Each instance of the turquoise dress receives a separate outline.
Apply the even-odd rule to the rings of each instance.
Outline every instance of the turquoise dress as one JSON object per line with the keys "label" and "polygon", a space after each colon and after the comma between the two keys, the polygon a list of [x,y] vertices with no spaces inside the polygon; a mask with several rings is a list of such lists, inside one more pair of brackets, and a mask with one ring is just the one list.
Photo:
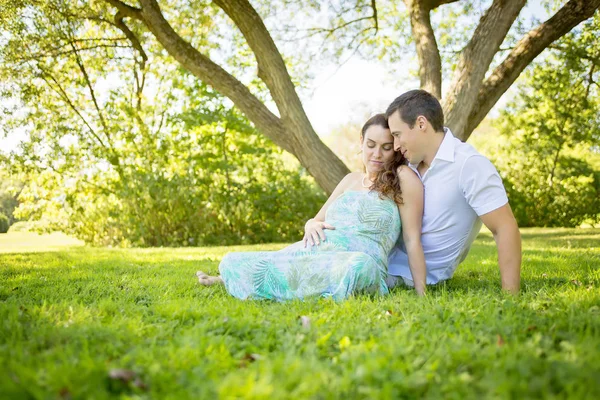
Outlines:
{"label": "turquoise dress", "polygon": [[272,299],[280,301],[294,299],[302,299],[313,296],[331,297],[336,300],[342,300],[355,293],[361,292],[387,294],[388,290],[386,283],[388,255],[399,237],[401,224],[397,205],[389,198],[380,198],[378,192],[356,191],[347,191],[341,195],[329,206],[326,216],[326,222],[334,226],[336,230],[325,230],[326,240],[319,245],[305,248],[301,241],[279,251],[269,252],[239,252],[227,254],[220,263],[219,270],[227,290],[231,295],[240,299]]}

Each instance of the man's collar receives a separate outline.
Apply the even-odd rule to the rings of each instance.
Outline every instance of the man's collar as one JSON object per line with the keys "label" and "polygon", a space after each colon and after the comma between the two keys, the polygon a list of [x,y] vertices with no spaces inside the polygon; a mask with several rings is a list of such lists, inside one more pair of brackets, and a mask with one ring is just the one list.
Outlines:
{"label": "man's collar", "polygon": [[450,162],[454,162],[454,157],[455,143],[454,136],[448,127],[444,127],[444,131],[445,133],[444,138],[434,158],[434,159],[438,159]]}

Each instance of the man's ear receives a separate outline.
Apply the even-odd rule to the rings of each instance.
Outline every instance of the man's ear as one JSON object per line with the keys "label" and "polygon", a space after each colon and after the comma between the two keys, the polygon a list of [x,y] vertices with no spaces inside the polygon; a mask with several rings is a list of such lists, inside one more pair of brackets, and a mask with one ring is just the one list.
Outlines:
{"label": "man's ear", "polygon": [[421,130],[425,130],[427,125],[427,118],[421,115],[417,117],[415,125]]}

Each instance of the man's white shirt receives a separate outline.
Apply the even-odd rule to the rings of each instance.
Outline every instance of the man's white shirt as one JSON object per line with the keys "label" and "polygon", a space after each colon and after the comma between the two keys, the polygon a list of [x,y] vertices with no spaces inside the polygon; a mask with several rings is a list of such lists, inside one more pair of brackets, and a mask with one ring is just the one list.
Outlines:
{"label": "man's white shirt", "polygon": [[[421,240],[426,260],[427,274],[427,284],[433,284],[451,278],[458,264],[465,259],[471,246],[481,227],[480,216],[496,210],[509,202],[501,179],[494,165],[470,145],[455,138],[448,128],[444,128],[445,136],[428,170],[421,177],[415,165],[409,164],[410,168],[417,173],[424,186],[424,210]],[[393,250],[389,257],[388,271],[390,275],[399,276],[408,279],[412,279],[404,246],[401,241]]]}

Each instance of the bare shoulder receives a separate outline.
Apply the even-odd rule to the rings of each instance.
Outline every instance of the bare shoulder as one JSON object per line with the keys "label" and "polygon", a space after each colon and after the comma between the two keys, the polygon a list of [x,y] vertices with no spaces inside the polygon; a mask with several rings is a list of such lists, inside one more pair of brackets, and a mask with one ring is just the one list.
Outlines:
{"label": "bare shoulder", "polygon": [[348,174],[337,184],[336,190],[340,191],[344,191],[345,189],[354,185],[354,184],[362,179],[363,174],[359,172],[352,172]]}
{"label": "bare shoulder", "polygon": [[362,179],[364,175],[363,173],[359,172],[351,172],[344,177],[342,181],[344,181],[348,183],[355,182],[356,182]]}
{"label": "bare shoulder", "polygon": [[402,185],[408,185],[413,186],[415,185],[422,186],[422,183],[415,172],[412,169],[405,165],[402,165],[397,168],[397,173],[400,179]]}

